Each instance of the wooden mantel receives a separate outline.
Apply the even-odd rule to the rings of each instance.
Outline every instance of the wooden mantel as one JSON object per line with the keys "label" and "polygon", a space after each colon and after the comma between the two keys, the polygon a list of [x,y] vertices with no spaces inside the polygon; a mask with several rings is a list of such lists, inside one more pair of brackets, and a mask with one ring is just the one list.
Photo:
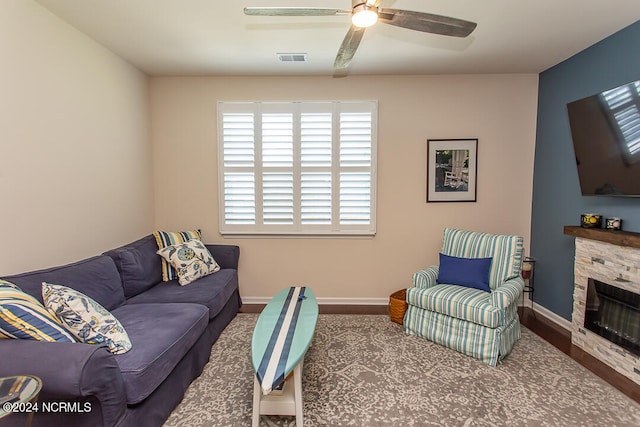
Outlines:
{"label": "wooden mantel", "polygon": [[591,228],[585,228],[578,226],[564,226],[564,234],[567,235],[600,241],[626,247],[640,248],[640,233],[624,231],[614,231],[605,229]]}

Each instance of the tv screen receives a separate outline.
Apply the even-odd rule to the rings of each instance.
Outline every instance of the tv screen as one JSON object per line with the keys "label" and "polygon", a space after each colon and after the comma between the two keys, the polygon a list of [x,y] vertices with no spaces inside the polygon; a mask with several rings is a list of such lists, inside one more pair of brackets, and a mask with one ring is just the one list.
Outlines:
{"label": "tv screen", "polygon": [[568,113],[582,195],[640,196],[640,80],[638,80],[567,104]]}

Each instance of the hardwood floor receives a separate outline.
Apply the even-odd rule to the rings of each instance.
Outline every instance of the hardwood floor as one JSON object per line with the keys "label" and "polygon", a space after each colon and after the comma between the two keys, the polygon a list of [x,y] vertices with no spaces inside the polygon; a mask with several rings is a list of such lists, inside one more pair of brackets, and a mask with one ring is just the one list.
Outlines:
{"label": "hardwood floor", "polygon": [[638,403],[640,403],[640,386],[576,346],[571,343],[571,337],[570,333],[553,322],[538,313],[534,316],[533,311],[529,308],[525,308],[524,312],[519,311],[522,326],[523,325],[541,337],[566,354],[589,370],[625,394]]}
{"label": "hardwood floor", "polygon": [[[538,313],[534,315],[532,309],[520,307],[519,313],[522,325],[538,335],[567,355],[638,403],[640,403],[640,386],[572,344],[570,332],[565,330],[550,320]],[[388,314],[388,307],[379,305],[319,305],[320,314]],[[265,306],[260,304],[244,304],[239,312],[246,313],[260,313]]]}

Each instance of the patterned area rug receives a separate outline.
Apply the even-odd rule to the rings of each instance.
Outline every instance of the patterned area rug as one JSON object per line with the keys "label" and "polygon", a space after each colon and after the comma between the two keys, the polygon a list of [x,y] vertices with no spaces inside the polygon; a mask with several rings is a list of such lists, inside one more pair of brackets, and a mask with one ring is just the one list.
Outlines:
{"label": "patterned area rug", "polygon": [[[640,406],[536,335],[523,327],[522,337],[508,357],[496,368],[425,340],[405,335],[400,325],[390,322],[387,315],[320,315],[313,343],[306,356],[303,372],[304,426],[640,426]],[[164,426],[250,426],[252,413],[253,373],[250,352],[252,331],[257,319],[257,314],[239,314],[225,330],[212,349],[211,358],[202,375],[191,384],[182,402],[172,413]],[[261,426],[295,426],[295,417],[261,416]]]}

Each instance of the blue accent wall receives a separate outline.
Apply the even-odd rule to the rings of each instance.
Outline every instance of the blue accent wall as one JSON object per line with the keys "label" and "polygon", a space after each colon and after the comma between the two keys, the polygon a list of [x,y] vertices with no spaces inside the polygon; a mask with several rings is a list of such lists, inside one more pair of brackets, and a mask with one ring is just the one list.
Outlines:
{"label": "blue accent wall", "polygon": [[566,105],[568,103],[629,82],[640,79],[640,21],[633,24],[561,63],[541,73],[539,79],[539,97],[533,187],[531,242],[531,255],[536,258],[534,302],[570,321],[573,304],[573,293],[574,237],[563,235],[563,226],[568,225],[579,225],[580,213],[600,213],[603,217],[614,216],[623,218],[623,230],[640,232],[640,198],[622,198],[598,196],[582,196],[577,171]]}

